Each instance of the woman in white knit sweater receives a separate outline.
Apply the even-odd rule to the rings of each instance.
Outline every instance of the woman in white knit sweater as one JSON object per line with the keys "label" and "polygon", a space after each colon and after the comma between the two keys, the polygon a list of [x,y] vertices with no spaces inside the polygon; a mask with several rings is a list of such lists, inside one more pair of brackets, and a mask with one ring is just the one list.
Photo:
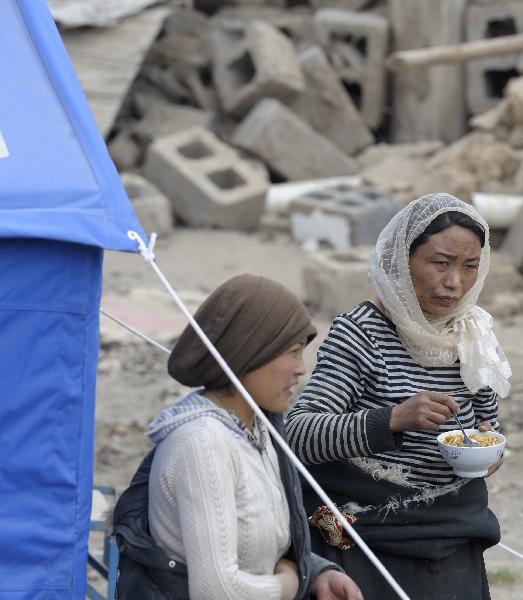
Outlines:
{"label": "woman in white knit sweater", "polygon": [[[355,583],[336,565],[310,552],[310,541],[297,473],[239,392],[234,388],[192,329],[188,325],[171,353],[168,367],[170,375],[185,385],[199,388],[165,411],[151,423],[148,435],[156,446],[148,479],[148,524],[152,545],[169,559],[169,566],[186,565],[187,589],[174,593],[167,583],[155,582],[171,598],[254,600],[308,598],[311,593],[321,600],[363,600]],[[201,306],[195,318],[257,403],[266,413],[276,428],[284,434],[282,415],[299,377],[304,374],[302,351],[316,333],[301,302],[281,285],[262,277],[243,275],[224,283]],[[122,544],[122,555],[131,555]],[[165,597],[150,593],[147,598]]]}

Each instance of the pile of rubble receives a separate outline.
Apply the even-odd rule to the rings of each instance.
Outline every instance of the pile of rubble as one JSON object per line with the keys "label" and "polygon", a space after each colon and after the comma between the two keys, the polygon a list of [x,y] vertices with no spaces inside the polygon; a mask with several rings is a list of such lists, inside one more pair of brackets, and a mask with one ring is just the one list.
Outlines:
{"label": "pile of rubble", "polygon": [[[160,34],[149,50],[108,137],[109,148],[145,229],[168,236],[175,219],[185,225],[251,231],[264,227],[284,228],[300,243],[316,250],[304,275],[310,301],[332,313],[340,303],[346,306],[356,271],[363,279],[368,251],[381,229],[403,204],[425,193],[444,191],[503,215],[493,220],[502,233],[493,239],[523,267],[523,215],[515,219],[523,190],[523,78],[519,76],[521,64],[518,54],[504,54],[464,63],[453,59],[449,63],[388,71],[392,55],[418,48],[450,45],[523,33],[523,3],[514,1],[418,0],[193,0],[191,8],[172,1]],[[271,203],[272,197],[285,197],[285,202]],[[515,220],[511,233],[505,236],[505,228]]]}

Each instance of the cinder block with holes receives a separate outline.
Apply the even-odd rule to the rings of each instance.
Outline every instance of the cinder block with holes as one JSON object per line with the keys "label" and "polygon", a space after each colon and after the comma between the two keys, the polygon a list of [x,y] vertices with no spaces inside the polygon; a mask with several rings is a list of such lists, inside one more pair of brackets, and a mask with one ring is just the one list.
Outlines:
{"label": "cinder block with holes", "polygon": [[388,196],[370,189],[354,189],[345,185],[338,185],[310,192],[292,201],[290,205],[290,226],[293,237],[301,244],[312,240],[318,243],[327,243],[335,249],[344,249],[351,246],[374,244],[383,228],[399,209],[398,204]]}
{"label": "cinder block with holes", "polygon": [[358,107],[366,124],[372,128],[378,127],[382,121],[385,93],[385,80],[384,59],[387,53],[388,23],[385,18],[374,14],[332,9],[318,10],[314,17],[314,34],[316,42],[325,49],[339,76]]}
{"label": "cinder block with holes", "polygon": [[337,315],[343,313],[365,300],[372,298],[375,294],[367,278],[369,258],[373,247],[369,246],[342,250],[323,250],[309,253],[305,263],[303,273],[303,280],[305,292],[305,301],[326,318],[331,319]]}
{"label": "cinder block with holes", "polygon": [[313,46],[301,53],[299,57],[306,82],[306,89],[287,106],[316,130],[326,137],[347,154],[353,154],[373,142],[373,137],[340,81],[322,49],[318,46]]}
{"label": "cinder block with holes", "polygon": [[267,163],[270,169],[281,178],[292,181],[355,174],[358,169],[356,162],[345,154],[329,140],[315,131],[288,108],[275,99],[264,99],[257,104],[241,123],[234,133],[233,142],[258,156]]}
{"label": "cinder block with holes", "polygon": [[224,111],[239,116],[245,114],[260,98],[268,96],[285,100],[304,89],[304,80],[293,45],[286,36],[273,26],[263,21],[255,20],[248,23],[229,21],[222,21],[212,32],[208,42],[213,64],[213,79]]}
{"label": "cinder block with holes", "polygon": [[[467,65],[467,101],[469,110],[474,114],[482,113],[496,106],[503,96],[503,89],[510,79],[519,76],[518,65],[521,54],[498,56],[480,60],[470,61]],[[466,18],[466,41],[474,41],[493,38],[505,35],[523,34],[523,2],[519,0],[499,0],[495,2],[470,4],[467,9]]]}
{"label": "cinder block with holes", "polygon": [[267,182],[263,175],[248,162],[240,158],[232,148],[223,143],[210,132],[202,128],[193,128],[174,135],[157,138],[149,148],[143,170],[145,176],[157,186],[171,199],[173,211],[184,222],[195,227],[214,227],[228,229],[250,230],[255,229],[264,210]]}

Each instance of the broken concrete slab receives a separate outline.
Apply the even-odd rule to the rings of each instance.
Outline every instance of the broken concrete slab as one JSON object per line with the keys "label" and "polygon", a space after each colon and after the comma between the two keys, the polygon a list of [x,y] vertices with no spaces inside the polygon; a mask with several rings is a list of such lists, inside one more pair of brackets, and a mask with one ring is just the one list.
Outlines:
{"label": "broken concrete slab", "polygon": [[303,280],[305,291],[305,300],[313,309],[326,318],[332,319],[337,315],[345,312],[362,301],[372,298],[375,294],[368,280],[368,263],[373,247],[359,247],[341,251],[337,250],[326,250],[311,252],[307,256],[303,272]]}
{"label": "broken concrete slab", "polygon": [[293,239],[303,244],[313,241],[318,244],[327,243],[333,248],[339,250],[358,245],[371,245],[375,243],[381,231],[400,208],[390,197],[367,188],[353,190],[349,186],[337,185],[308,193],[292,201],[290,205],[290,226]]}
{"label": "broken concrete slab", "polygon": [[381,161],[366,168],[361,171],[361,175],[364,182],[374,187],[381,192],[398,192],[411,190],[423,170],[426,159],[422,157],[415,158],[398,155],[389,155]]}
{"label": "broken concrete slab", "polygon": [[273,26],[262,21],[255,20],[247,24],[229,21],[220,23],[210,34],[209,43],[213,66],[213,77],[223,110],[231,114],[242,116],[262,97],[271,97],[286,100],[304,89],[304,81],[295,50],[288,38]]}
{"label": "broken concrete slab", "polygon": [[134,15],[153,5],[161,3],[163,0],[48,0],[48,6],[54,18],[63,27],[73,28],[90,26],[99,27],[108,27],[113,26],[121,20],[129,16]]}
{"label": "broken concrete slab", "polygon": [[158,7],[126,19],[111,29],[89,29],[85,28],[63,32],[62,37],[73,63],[76,72],[81,83],[100,131],[105,136],[109,133],[131,84],[137,74],[146,52],[157,35],[168,13],[168,8]]}
{"label": "broken concrete slab", "polygon": [[314,17],[314,33],[316,42],[323,47],[330,58],[340,78],[351,94],[366,124],[372,128],[378,127],[382,121],[385,96],[385,82],[384,59],[387,51],[388,37],[388,20],[378,15],[331,9],[318,10]]}
{"label": "broken concrete slab", "polygon": [[147,234],[156,233],[160,238],[168,236],[172,233],[174,222],[170,200],[158,188],[145,178],[135,173],[122,173],[121,178],[134,210],[143,229]]}
{"label": "broken concrete slab", "polygon": [[414,143],[394,144],[380,143],[368,147],[357,156],[358,163],[362,169],[375,166],[391,157],[398,157],[408,159],[427,158],[433,155],[444,147],[443,141],[437,140],[431,140],[429,141]]}
{"label": "broken concrete slab", "polygon": [[210,132],[202,128],[193,128],[174,135],[158,138],[149,146],[143,171],[145,176],[153,182],[171,199],[173,211],[187,224],[198,227],[215,227],[227,229],[252,230],[256,228],[264,208],[267,188],[267,181],[259,171],[251,166],[248,161],[242,160],[232,148],[223,143]]}
{"label": "broken concrete slab", "polygon": [[354,154],[373,142],[373,137],[343,86],[340,82],[335,71],[330,65],[324,52],[319,46],[313,46],[299,55],[299,60],[305,79],[305,90],[287,104],[298,116],[331,141],[347,154]]}
{"label": "broken concrete slab", "polygon": [[233,137],[234,143],[258,156],[268,164],[270,168],[280,176],[288,180],[298,180],[354,174],[357,170],[357,164],[327,139],[316,132],[284,105],[273,99],[265,99],[258,103],[239,125]]}

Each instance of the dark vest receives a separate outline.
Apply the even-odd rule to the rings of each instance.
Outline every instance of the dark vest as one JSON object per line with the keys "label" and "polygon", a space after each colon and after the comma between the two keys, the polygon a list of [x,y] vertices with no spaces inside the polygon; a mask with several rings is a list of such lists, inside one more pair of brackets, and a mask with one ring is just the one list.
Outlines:
{"label": "dark vest", "polygon": [[[116,597],[120,600],[189,600],[187,569],[185,565],[166,556],[150,536],[148,520],[148,485],[150,472],[155,450],[153,449],[142,461],[128,488],[122,494],[115,507],[113,519],[113,532],[120,552],[118,569],[119,573]],[[276,442],[275,447],[278,457],[281,475],[289,505],[290,519],[291,545],[287,558],[294,561],[298,568],[300,583],[297,600],[308,598],[308,591],[310,575],[310,541],[308,525],[302,502],[302,495],[298,473]],[[278,414],[267,413],[268,418],[282,437],[286,439],[282,417]]]}

